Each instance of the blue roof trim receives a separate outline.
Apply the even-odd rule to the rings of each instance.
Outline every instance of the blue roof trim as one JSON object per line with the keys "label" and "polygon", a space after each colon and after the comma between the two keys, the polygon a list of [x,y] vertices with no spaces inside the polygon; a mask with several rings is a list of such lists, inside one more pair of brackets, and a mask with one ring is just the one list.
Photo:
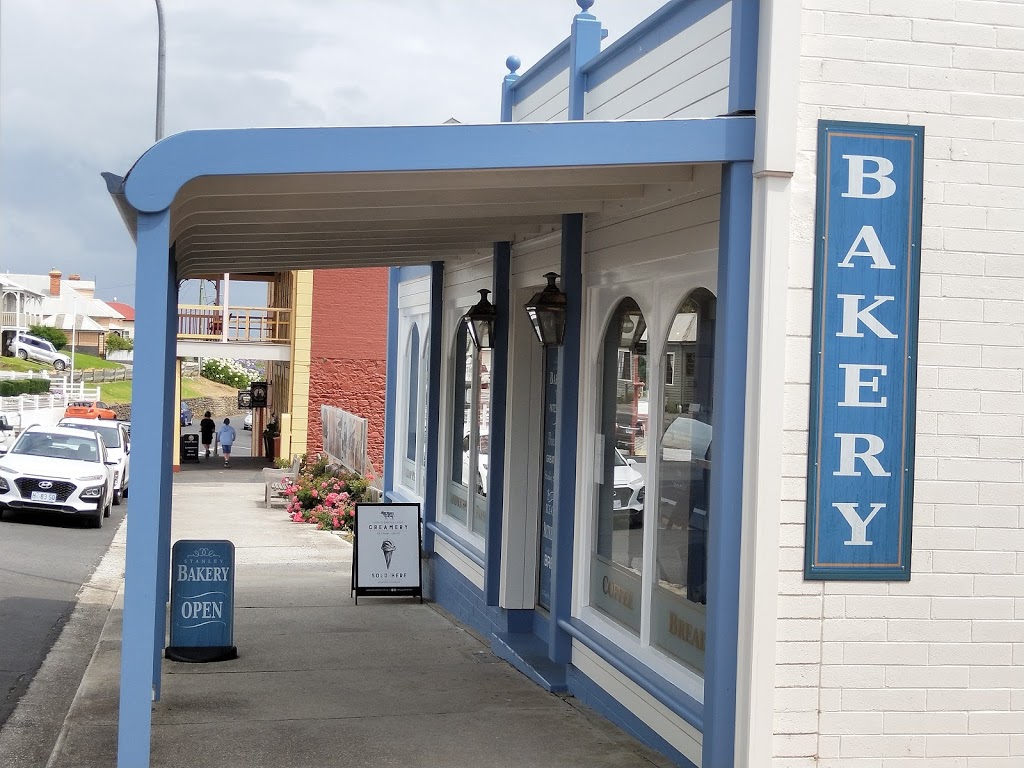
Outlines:
{"label": "blue roof trim", "polygon": [[582,70],[587,76],[587,89],[592,89],[613,76],[722,6],[730,0],[672,0],[624,35],[584,66]]}
{"label": "blue roof trim", "polygon": [[[569,70],[570,60],[570,42],[571,38],[567,37],[533,65],[513,83],[509,85],[509,91],[513,105],[517,104],[537,91],[561,73]],[[568,87],[568,74],[566,74],[566,87]]]}
{"label": "blue roof trim", "polygon": [[577,618],[559,620],[558,624],[562,630],[598,655],[601,659],[653,697],[670,711],[698,730],[704,733],[704,708],[702,704],[670,683],[663,677]]}
{"label": "blue roof trim", "polygon": [[168,208],[183,185],[197,177],[211,175],[279,174],[541,168],[546,167],[600,167],[625,165],[715,163],[753,160],[755,122],[751,116],[625,121],[580,121],[545,123],[507,123],[476,125],[446,125],[407,127],[201,130],[182,133],[160,141],[141,157],[124,182],[127,201],[138,211],[155,212]]}

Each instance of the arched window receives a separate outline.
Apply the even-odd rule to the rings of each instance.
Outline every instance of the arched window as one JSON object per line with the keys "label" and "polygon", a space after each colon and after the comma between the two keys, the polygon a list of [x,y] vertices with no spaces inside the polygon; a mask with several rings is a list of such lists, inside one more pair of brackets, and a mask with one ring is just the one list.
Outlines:
{"label": "arched window", "polygon": [[466,322],[460,322],[455,342],[452,384],[452,415],[450,478],[446,509],[448,516],[481,536],[486,532],[486,497],[489,448],[490,386],[490,350],[477,350],[469,337]]}
{"label": "arched window", "polygon": [[417,326],[413,325],[409,340],[407,360],[408,379],[407,384],[406,455],[408,461],[415,463],[417,458],[418,411],[419,405],[420,345],[420,334]]}
{"label": "arched window", "polygon": [[652,643],[699,671],[704,670],[704,634],[707,593],[707,549],[708,531],[715,518],[709,504],[710,475],[712,470],[712,448],[713,382],[716,300],[708,290],[698,289],[687,296],[679,305],[669,329],[665,353],[684,363],[677,368],[671,384],[666,380],[661,400],[663,418],[658,459],[657,527],[655,533],[656,571],[652,606],[654,617]]}
{"label": "arched window", "polygon": [[647,327],[643,314],[635,301],[627,298],[619,303],[612,317],[603,342],[599,443],[601,473],[598,477],[596,528],[591,584],[591,603],[633,631],[639,633],[643,574],[643,538],[646,464],[647,458],[648,386]]}

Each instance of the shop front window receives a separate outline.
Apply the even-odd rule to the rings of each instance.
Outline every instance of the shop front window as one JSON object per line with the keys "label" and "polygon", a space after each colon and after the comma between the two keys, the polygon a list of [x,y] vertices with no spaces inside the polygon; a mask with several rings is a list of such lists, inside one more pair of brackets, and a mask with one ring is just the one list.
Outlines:
{"label": "shop front window", "polygon": [[591,603],[606,614],[631,630],[639,634],[643,580],[643,539],[648,417],[647,328],[644,316],[634,300],[625,299],[618,304],[605,335],[603,345],[600,404],[599,451],[596,534],[591,571]]}
{"label": "shop front window", "polygon": [[652,643],[701,673],[704,668],[704,646],[707,593],[707,546],[709,525],[713,519],[709,498],[712,453],[713,377],[716,299],[708,290],[700,289],[689,295],[679,306],[671,326],[666,353],[686,360],[685,373],[675,386],[666,386],[661,397],[662,423],[658,452],[657,524],[655,531],[656,574],[652,604],[653,618]]}
{"label": "shop front window", "polygon": [[407,390],[406,445],[406,460],[415,464],[417,456],[417,444],[419,396],[420,350],[420,337],[418,328],[414,324],[410,337],[408,350],[407,369],[408,373]]}
{"label": "shop front window", "polygon": [[490,391],[490,350],[477,350],[470,339],[466,324],[461,321],[457,335],[454,353],[451,448],[450,478],[446,506],[447,516],[473,532],[482,535],[486,532],[486,496],[489,447]]}

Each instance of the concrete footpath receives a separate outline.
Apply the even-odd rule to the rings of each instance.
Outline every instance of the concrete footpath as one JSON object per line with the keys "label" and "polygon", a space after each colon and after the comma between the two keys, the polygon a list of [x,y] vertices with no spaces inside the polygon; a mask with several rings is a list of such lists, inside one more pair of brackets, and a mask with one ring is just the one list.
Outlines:
{"label": "concrete footpath", "polygon": [[[337,535],[289,521],[282,510],[263,508],[264,489],[247,471],[180,474],[175,481],[173,538],[227,538],[237,546],[235,637],[239,659],[210,665],[163,661],[163,698],[153,705],[152,766],[163,768],[209,765],[225,768],[437,766],[441,768],[522,766],[647,768],[671,764],[571,698],[548,694],[491,653],[486,643],[453,623],[437,608],[408,599],[362,599],[356,607],[349,595],[352,546]],[[47,768],[115,767],[122,596],[119,592]]]}

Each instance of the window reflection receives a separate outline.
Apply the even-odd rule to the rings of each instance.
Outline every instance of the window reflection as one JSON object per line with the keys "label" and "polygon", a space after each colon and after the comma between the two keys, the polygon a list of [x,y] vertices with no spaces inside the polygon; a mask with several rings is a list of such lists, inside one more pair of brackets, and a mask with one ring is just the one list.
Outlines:
{"label": "window reflection", "polygon": [[686,361],[683,370],[675,372],[674,380],[666,383],[662,399],[663,421],[658,464],[658,505],[656,539],[657,580],[654,591],[655,624],[651,638],[660,647],[699,670],[704,666],[704,621],[707,596],[707,536],[712,513],[708,499],[712,454],[713,374],[716,300],[710,292],[702,289],[693,293],[680,304],[669,332],[665,353]]}
{"label": "window reflection", "polygon": [[408,374],[407,389],[406,455],[407,461],[416,462],[417,440],[417,416],[419,404],[420,343],[419,329],[414,325],[410,337],[407,367]]}
{"label": "window reflection", "polygon": [[617,308],[604,338],[600,439],[603,459],[598,491],[597,532],[591,582],[591,602],[609,615],[635,631],[639,631],[647,445],[646,432],[648,412],[647,331],[645,319],[636,302],[625,298]]}

